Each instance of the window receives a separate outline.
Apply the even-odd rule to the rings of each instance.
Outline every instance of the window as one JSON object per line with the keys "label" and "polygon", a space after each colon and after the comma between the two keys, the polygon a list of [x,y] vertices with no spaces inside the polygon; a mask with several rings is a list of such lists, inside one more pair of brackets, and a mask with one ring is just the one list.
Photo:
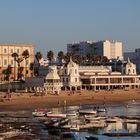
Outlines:
{"label": "window", "polygon": [[11,49],[10,52],[13,53],[13,49]]}
{"label": "window", "polygon": [[128,73],[130,73],[130,69],[128,69]]}
{"label": "window", "polygon": [[4,49],[4,53],[7,53],[7,49],[5,47]]}
{"label": "window", "polygon": [[77,78],[75,78],[75,82],[77,82]]}
{"label": "window", "polygon": [[70,74],[72,74],[72,69],[70,69]]}
{"label": "window", "polygon": [[13,65],[14,61],[12,59],[11,61],[11,65]]}
{"label": "window", "polygon": [[19,49],[17,49],[17,53],[19,53]]}
{"label": "window", "polygon": [[77,69],[75,69],[75,74],[77,74]]}
{"label": "window", "polygon": [[4,65],[7,65],[7,59],[4,59]]}
{"label": "window", "polygon": [[69,82],[68,78],[66,78],[66,82]]}

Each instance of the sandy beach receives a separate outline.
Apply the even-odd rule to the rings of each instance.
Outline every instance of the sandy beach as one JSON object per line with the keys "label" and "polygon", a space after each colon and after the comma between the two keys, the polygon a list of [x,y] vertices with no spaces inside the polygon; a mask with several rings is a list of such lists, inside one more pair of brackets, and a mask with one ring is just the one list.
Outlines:
{"label": "sandy beach", "polygon": [[[129,101],[140,101],[140,90],[136,89],[138,90],[124,90],[102,91],[80,91],[76,91],[73,93],[69,91],[62,91],[60,95],[54,95],[36,96],[30,96],[30,93],[12,93],[11,96],[10,100],[4,99],[4,100],[0,102],[0,111],[23,110],[31,110],[37,108],[54,107],[59,106],[70,105],[74,105],[93,104],[102,104],[117,103],[121,103]],[[6,94],[4,93],[0,93],[0,96],[2,97]]]}

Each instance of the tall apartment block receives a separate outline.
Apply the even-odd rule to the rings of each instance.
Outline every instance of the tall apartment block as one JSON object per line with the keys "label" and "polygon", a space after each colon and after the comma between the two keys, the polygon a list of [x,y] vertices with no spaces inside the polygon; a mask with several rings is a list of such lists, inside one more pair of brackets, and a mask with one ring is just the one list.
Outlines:
{"label": "tall apartment block", "polygon": [[[7,69],[8,65],[9,66],[12,68],[12,72],[10,76],[10,79],[17,79],[18,65],[17,63],[14,63],[14,58],[12,56],[13,53],[17,53],[19,56],[20,57],[21,57],[23,52],[26,50],[28,50],[29,54],[29,56],[26,61],[24,59],[21,63],[21,67],[23,67],[23,79],[25,79],[24,75],[25,76],[26,74],[26,77],[30,77],[31,75],[30,67],[30,63],[34,61],[34,53],[33,46],[28,44],[0,44],[0,81],[4,80],[4,77],[3,70]],[[14,77],[14,72],[16,75],[16,77]],[[15,69],[15,73],[14,71]]]}
{"label": "tall apartment block", "polygon": [[105,56],[109,59],[118,59],[122,60],[123,58],[123,53],[122,42],[119,42],[115,41],[111,42],[107,40],[103,41],[99,41],[95,42],[91,41],[86,41],[77,43],[67,44],[67,52],[76,54],[77,55],[83,56],[90,55],[96,55]]}

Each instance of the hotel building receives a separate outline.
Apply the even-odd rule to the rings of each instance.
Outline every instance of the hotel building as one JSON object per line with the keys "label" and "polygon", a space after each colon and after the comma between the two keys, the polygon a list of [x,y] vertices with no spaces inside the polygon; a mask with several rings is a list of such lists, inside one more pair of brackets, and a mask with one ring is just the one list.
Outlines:
{"label": "hotel building", "polygon": [[105,56],[109,59],[117,59],[122,60],[123,58],[123,51],[122,42],[119,42],[115,41],[111,42],[107,40],[103,40],[105,41],[96,41],[98,42],[89,41],[81,42],[77,43],[67,44],[67,52],[69,53],[73,53],[77,55],[84,56],[90,55]]}
{"label": "hotel building", "polygon": [[[26,50],[28,50],[29,54],[29,56],[26,61],[24,59],[21,63],[21,67],[23,67],[23,79],[25,79],[25,74],[26,72],[26,77],[30,77],[31,73],[30,68],[29,70],[30,64],[30,63],[34,61],[34,53],[33,46],[28,44],[0,44],[0,81],[3,81],[4,79],[3,69],[4,70],[8,68],[6,67],[10,66],[12,69],[12,74],[10,75],[10,79],[17,79],[18,66],[16,62],[16,65],[14,65],[14,58],[12,56],[13,53],[17,53],[19,56],[20,57],[21,57],[23,52]],[[14,77],[14,66],[15,68],[16,77]]]}

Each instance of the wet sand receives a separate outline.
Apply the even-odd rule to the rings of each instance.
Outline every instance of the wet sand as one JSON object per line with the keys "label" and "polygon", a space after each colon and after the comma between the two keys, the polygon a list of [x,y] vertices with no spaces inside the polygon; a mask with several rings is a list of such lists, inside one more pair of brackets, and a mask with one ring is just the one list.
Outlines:
{"label": "wet sand", "polygon": [[[102,104],[117,103],[121,103],[129,101],[140,101],[140,90],[136,89],[138,90],[120,90],[104,91],[86,91],[84,90],[80,92],[78,91],[73,93],[69,91],[63,91],[58,95],[54,95],[36,96],[30,96],[30,93],[12,93],[11,96],[10,100],[6,99],[0,102],[0,111],[6,111],[25,110],[32,110],[36,108],[55,107],[57,107],[67,105],[74,105],[93,104]],[[1,97],[5,95],[5,93],[0,93],[0,95]]]}

